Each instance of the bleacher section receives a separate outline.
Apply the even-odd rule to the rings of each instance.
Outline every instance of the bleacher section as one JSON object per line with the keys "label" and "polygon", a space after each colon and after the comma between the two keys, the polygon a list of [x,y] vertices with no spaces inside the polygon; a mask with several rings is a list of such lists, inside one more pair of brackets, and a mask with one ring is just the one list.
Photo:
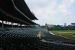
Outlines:
{"label": "bleacher section", "polygon": [[[0,35],[1,38],[0,39],[1,43],[0,41],[1,45],[2,46],[0,47],[5,48],[5,50],[34,50],[32,49],[37,50],[51,50],[49,49],[54,50],[68,50],[75,49],[75,46],[62,45],[64,43],[67,44],[65,43],[72,44],[74,45],[75,43],[75,41],[71,41],[62,37],[55,36],[50,34],[49,33],[46,29],[38,28],[5,28],[7,29],[2,30],[4,29],[0,29],[1,30],[0,33],[1,37]],[[41,38],[40,40],[38,36],[37,38],[37,36],[40,31],[42,33],[46,36],[41,36]],[[43,39],[47,41],[49,41],[49,43],[48,42],[46,42],[40,41]],[[50,43],[51,42],[62,43],[62,44],[60,44]]]}

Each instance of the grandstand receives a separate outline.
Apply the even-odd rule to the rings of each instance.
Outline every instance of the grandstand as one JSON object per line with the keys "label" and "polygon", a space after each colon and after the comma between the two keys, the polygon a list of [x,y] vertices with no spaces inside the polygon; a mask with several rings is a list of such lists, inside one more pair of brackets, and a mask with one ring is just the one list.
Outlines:
{"label": "grandstand", "polygon": [[32,21],[33,20],[37,20],[37,18],[35,16],[30,10],[24,0],[0,0],[0,46],[1,50],[69,50],[73,49],[74,50],[75,48],[75,44],[74,46],[75,42],[75,41],[72,41],[68,39],[66,39],[62,37],[53,35],[49,33],[47,29],[39,27],[36,27],[36,25],[39,25]]}

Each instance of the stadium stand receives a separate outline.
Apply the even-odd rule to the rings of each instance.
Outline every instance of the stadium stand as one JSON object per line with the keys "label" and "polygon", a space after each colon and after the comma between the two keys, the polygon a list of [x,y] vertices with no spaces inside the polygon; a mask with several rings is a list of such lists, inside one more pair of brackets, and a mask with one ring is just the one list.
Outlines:
{"label": "stadium stand", "polygon": [[[24,1],[25,0],[0,0],[0,21],[1,19],[0,24],[0,46],[1,50],[74,50],[75,48],[75,44],[74,46],[75,42],[75,41],[72,41],[68,39],[66,39],[62,37],[53,35],[49,33],[47,29],[39,27],[34,26],[37,25],[39,25],[32,21],[33,20],[37,20],[37,18],[33,15],[35,14],[32,14],[28,7]],[[8,22],[12,23],[11,24],[7,24],[3,22],[5,21]],[[17,25],[12,24],[14,23],[17,23]],[[22,26],[23,25],[25,26]]]}

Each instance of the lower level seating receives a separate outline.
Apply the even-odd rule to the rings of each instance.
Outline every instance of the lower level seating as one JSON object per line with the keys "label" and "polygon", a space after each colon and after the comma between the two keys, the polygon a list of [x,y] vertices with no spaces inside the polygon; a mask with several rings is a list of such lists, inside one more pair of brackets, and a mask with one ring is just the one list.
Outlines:
{"label": "lower level seating", "polygon": [[38,38],[37,36],[39,32],[43,33],[41,34],[46,36],[42,36],[41,37],[41,38],[46,40],[49,41],[53,42],[52,41],[54,42],[58,42],[59,44],[60,40],[62,44],[63,43],[66,41],[67,44],[69,42],[70,44],[70,42],[74,44],[75,41],[70,41],[61,37],[55,36],[50,34],[46,29],[38,28],[12,28],[14,29],[10,28],[6,28],[8,29],[3,29],[1,30],[0,28],[0,48],[3,48],[3,50],[74,50],[75,48],[75,46],[61,45],[56,44],[52,43],[42,42],[40,38],[39,40],[39,36]]}

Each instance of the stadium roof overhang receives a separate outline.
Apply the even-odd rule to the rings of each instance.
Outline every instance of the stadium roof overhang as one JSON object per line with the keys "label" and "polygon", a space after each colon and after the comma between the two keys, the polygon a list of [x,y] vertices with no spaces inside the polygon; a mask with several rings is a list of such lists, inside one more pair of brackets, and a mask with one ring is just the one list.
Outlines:
{"label": "stadium roof overhang", "polygon": [[[34,19],[36,19],[36,18],[30,11],[26,4],[25,3],[25,7],[24,7],[20,4],[21,0],[17,1],[18,0],[13,1],[15,0],[0,0],[0,11],[1,15],[0,13],[1,17],[0,15],[0,20],[4,20],[14,22],[26,24],[30,25],[31,24],[37,24],[31,21]],[[18,7],[21,6],[23,7]],[[16,3],[17,3],[17,4],[16,5]],[[30,15],[31,14],[33,15]]]}
{"label": "stadium roof overhang", "polygon": [[0,20],[5,21],[6,21],[14,23],[24,24],[29,25],[29,23],[24,22],[26,21],[21,20],[18,18],[14,17],[7,13],[1,10],[0,11]]}
{"label": "stadium roof overhang", "polygon": [[14,3],[17,8],[25,14],[31,19],[33,19],[31,20],[37,19],[33,14],[33,12],[32,14],[26,3],[24,0],[13,0]]}

